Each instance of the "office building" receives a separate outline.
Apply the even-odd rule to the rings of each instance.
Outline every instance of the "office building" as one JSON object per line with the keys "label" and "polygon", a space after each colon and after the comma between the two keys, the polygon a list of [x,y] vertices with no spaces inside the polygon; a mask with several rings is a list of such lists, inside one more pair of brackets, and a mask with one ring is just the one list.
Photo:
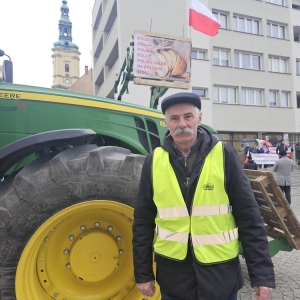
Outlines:
{"label": "office building", "polygon": [[[244,141],[249,140],[252,146],[256,146],[256,139],[269,139],[274,145],[282,138],[292,145],[300,140],[300,0],[232,0],[228,1],[212,0],[201,0],[222,23],[217,36],[210,37],[188,27],[188,0],[95,0],[92,25],[93,31],[94,80],[94,87],[96,95],[113,98],[113,90],[116,74],[122,65],[134,30],[148,31],[175,36],[192,37],[192,63],[191,90],[199,95],[202,101],[203,123],[210,125],[218,131],[222,140],[232,145],[238,150],[242,148]],[[150,97],[149,87],[129,84],[129,94],[124,96],[122,100],[149,107]],[[183,90],[170,89],[166,95]]]}

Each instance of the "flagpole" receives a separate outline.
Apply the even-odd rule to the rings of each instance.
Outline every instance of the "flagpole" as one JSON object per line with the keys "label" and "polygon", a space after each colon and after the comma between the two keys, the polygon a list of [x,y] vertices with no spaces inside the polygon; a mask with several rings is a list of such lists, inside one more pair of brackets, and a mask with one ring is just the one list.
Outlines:
{"label": "flagpole", "polygon": [[189,32],[188,30],[189,38],[191,38],[191,26],[189,24],[189,16],[190,4],[190,0],[188,0],[186,1],[187,7],[187,23],[189,27]]}

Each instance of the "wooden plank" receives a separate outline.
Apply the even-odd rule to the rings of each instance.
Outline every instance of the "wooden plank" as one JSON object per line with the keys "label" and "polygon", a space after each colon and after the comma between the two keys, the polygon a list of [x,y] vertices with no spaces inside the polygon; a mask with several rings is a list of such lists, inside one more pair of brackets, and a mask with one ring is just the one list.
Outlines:
{"label": "wooden plank", "polygon": [[259,183],[264,185],[265,186],[269,184],[270,183],[270,179],[266,176],[261,176],[257,178],[253,181],[259,182]]}
{"label": "wooden plank", "polygon": [[288,212],[286,208],[282,207],[277,207],[276,210],[277,208],[278,215],[282,218],[286,217],[288,214]]}
{"label": "wooden plank", "polygon": [[153,86],[160,87],[176,88],[181,89],[190,89],[191,87],[190,83],[184,82],[167,81],[163,80],[156,80],[146,79],[138,77],[135,77],[133,80],[134,84],[141,85]]}
{"label": "wooden plank", "polygon": [[300,248],[300,238],[296,237],[295,238],[295,242],[298,248],[299,250]]}
{"label": "wooden plank", "polygon": [[296,216],[292,210],[276,181],[272,173],[267,171],[244,170],[246,175],[250,180],[252,189],[256,200],[259,206],[261,216],[264,222],[266,231],[268,236],[275,239],[282,235],[287,238],[289,246],[295,249],[300,249],[300,224]]}
{"label": "wooden plank", "polygon": [[[276,207],[278,214],[282,218],[286,217],[288,213],[286,209],[281,207]],[[262,207],[260,209],[261,214],[266,214],[270,216],[273,216],[273,213],[271,209]]]}

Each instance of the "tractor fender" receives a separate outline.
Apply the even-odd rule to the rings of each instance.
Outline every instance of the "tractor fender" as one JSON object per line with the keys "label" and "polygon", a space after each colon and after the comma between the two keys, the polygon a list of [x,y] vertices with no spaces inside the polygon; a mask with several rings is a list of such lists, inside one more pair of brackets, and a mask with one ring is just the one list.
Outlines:
{"label": "tractor fender", "polygon": [[50,147],[64,147],[71,144],[75,142],[84,142],[90,140],[96,136],[96,134],[93,130],[89,129],[66,129],[64,130],[58,130],[45,132],[29,136],[9,144],[1,148],[0,149],[0,178],[15,164],[29,155],[36,152],[40,151],[45,148]]}

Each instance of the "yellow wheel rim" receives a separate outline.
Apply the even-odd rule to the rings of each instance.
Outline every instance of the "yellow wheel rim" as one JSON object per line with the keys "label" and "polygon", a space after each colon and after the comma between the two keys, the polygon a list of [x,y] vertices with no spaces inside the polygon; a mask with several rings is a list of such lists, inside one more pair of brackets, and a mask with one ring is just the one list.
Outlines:
{"label": "yellow wheel rim", "polygon": [[[132,232],[133,208],[116,202],[100,200],[102,201],[89,201],[74,205],[63,210],[48,219],[33,235],[27,244],[21,256],[17,269],[15,283],[17,300],[40,299],[78,300],[137,299],[148,299],[139,293],[135,285],[133,272],[132,249]],[[159,292],[158,287],[155,296],[150,299],[159,299]]]}

